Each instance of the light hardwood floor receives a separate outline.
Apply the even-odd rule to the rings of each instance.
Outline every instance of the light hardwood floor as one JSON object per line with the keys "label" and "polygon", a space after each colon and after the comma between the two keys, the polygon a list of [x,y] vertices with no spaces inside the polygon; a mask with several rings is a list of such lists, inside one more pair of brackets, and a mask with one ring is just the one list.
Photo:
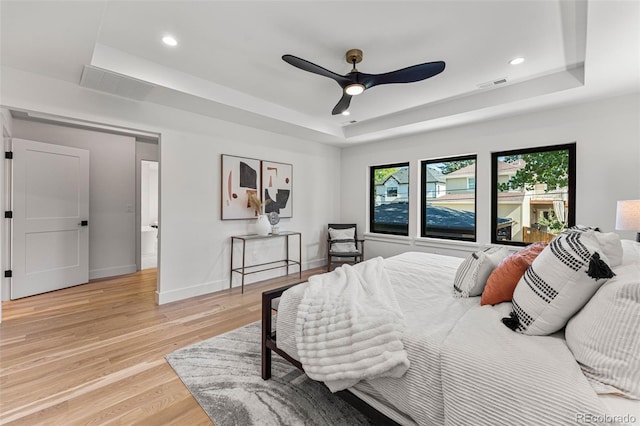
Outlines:
{"label": "light hardwood floor", "polygon": [[[128,425],[211,425],[210,420],[163,357],[180,348],[245,325],[260,319],[260,298],[262,291],[298,281],[298,274],[246,286],[244,295],[236,288],[160,306],[155,305],[156,269],[150,269],[126,276],[96,281],[84,285],[3,303],[2,308],[3,321],[0,325],[0,424],[23,425],[95,425],[99,424]],[[303,278],[325,271],[319,268],[303,272]]]}

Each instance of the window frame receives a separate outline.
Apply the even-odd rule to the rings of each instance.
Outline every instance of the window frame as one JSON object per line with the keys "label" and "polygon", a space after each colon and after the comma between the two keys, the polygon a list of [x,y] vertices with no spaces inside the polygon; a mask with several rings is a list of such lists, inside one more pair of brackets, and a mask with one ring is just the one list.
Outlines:
{"label": "window frame", "polygon": [[576,142],[571,143],[518,149],[496,152],[491,152],[491,243],[495,244],[524,247],[532,243],[508,240],[498,240],[497,236],[498,200],[498,158],[506,156],[530,154],[543,152],[567,150],[569,155],[568,164],[568,202],[567,227],[574,226],[576,215],[575,211],[576,203]]}
{"label": "window frame", "polygon": [[[369,233],[392,235],[409,236],[409,211],[410,207],[408,205],[406,229],[390,230],[382,230],[376,229],[375,214],[375,201],[376,193],[375,170],[380,169],[407,167],[408,172],[410,172],[410,161],[397,163],[369,166],[370,181],[369,200]],[[407,193],[408,200],[407,203],[409,204],[411,189],[411,185],[409,181]],[[408,173],[409,177],[410,180],[410,173]]]}
{"label": "window frame", "polygon": [[[443,240],[463,241],[472,242],[477,242],[477,169],[478,163],[477,154],[468,154],[459,156],[421,160],[420,165],[420,216],[420,236],[423,238],[435,238]],[[474,160],[474,176],[476,183],[473,189],[474,199],[474,216],[473,237],[455,236],[431,235],[427,234],[426,216],[427,200],[427,168],[428,164],[460,161]],[[468,185],[468,177],[467,180],[467,190],[469,190]]]}

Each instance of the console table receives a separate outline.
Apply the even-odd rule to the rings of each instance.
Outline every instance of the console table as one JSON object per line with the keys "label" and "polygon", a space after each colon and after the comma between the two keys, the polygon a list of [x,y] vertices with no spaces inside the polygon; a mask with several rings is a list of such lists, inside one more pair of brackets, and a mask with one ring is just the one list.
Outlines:
{"label": "console table", "polygon": [[[244,293],[244,286],[245,276],[251,274],[279,268],[286,267],[286,274],[289,275],[289,266],[298,266],[299,272],[299,279],[302,279],[301,256],[302,248],[301,233],[294,231],[283,231],[277,234],[271,234],[264,236],[255,234],[231,236],[230,287],[232,289],[233,277],[234,272],[241,274],[241,292]],[[285,246],[286,258],[278,260],[257,264],[247,265],[245,261],[246,255],[246,246],[247,242],[259,240],[266,240],[268,239],[278,239],[285,242]],[[242,243],[242,266],[234,268],[234,243],[237,241]],[[298,260],[291,259],[289,252],[289,241],[292,236],[298,236]]]}

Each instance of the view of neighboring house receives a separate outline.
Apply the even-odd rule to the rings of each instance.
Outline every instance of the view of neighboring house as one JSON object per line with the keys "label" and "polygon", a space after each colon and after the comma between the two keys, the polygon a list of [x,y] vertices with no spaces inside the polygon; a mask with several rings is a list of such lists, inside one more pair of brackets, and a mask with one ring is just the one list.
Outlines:
{"label": "view of neighboring house", "polygon": [[447,188],[447,183],[445,178],[443,174],[437,168],[431,167],[427,167],[426,186],[426,198],[434,198],[442,196],[446,194]]}
{"label": "view of neighboring house", "polygon": [[[511,189],[498,192],[497,231],[497,239],[523,242],[529,242],[531,232],[537,231],[536,238],[545,238],[546,233],[551,240],[554,231],[546,225],[559,217],[562,224],[566,221],[567,187],[548,191],[546,184],[536,183],[531,190]],[[454,229],[462,233],[471,232],[475,226],[475,205],[476,165],[472,164],[444,175],[437,166],[428,166],[425,194],[427,203],[426,224],[433,236],[444,234]],[[408,221],[408,198],[409,184],[408,167],[403,167],[375,183],[376,203],[374,209],[376,220],[381,226],[385,225],[391,230],[401,224],[406,225]],[[520,158],[514,161],[498,161],[498,184],[506,184],[518,171],[525,167],[526,162]]]}
{"label": "view of neighboring house", "polygon": [[[430,165],[426,167],[427,172],[426,209],[425,225],[428,230],[428,236],[445,237],[453,231],[460,235],[473,236],[475,232],[475,184],[476,168],[475,163],[445,174],[440,170],[441,164]],[[428,190],[432,187],[436,190]]]}
{"label": "view of neighboring house", "polygon": [[[499,240],[528,241],[528,235],[532,229],[544,232],[552,232],[544,223],[556,220],[562,223],[566,222],[566,210],[568,199],[568,192],[566,187],[547,191],[546,184],[536,183],[531,190],[513,189],[498,192],[498,219],[497,232]],[[459,211],[473,213],[465,215],[469,221],[474,219],[475,213],[475,165],[469,165],[442,176],[445,182],[445,192],[435,193],[428,191],[426,195],[429,206],[438,207]],[[526,165],[525,160],[519,159],[511,162],[498,161],[498,184],[505,184],[521,169]],[[434,217],[438,217],[443,210],[434,211]]]}
{"label": "view of neighboring house", "polygon": [[375,183],[376,205],[386,204],[392,202],[408,202],[409,186],[409,171],[407,167],[403,167],[394,173],[388,176],[381,181]]}
{"label": "view of neighboring house", "polygon": [[[523,242],[531,242],[530,232],[548,234],[544,240],[550,240],[559,230],[565,226],[567,219],[568,187],[549,189],[545,183],[536,183],[529,189],[524,189],[502,191],[498,192],[498,217],[510,219],[510,221],[497,225],[498,240],[507,240]],[[527,164],[522,159],[511,162],[498,161],[498,184],[505,184],[521,169]],[[549,226],[556,223],[555,227]],[[538,239],[542,237],[538,235]]]}
{"label": "view of neighboring house", "polygon": [[[427,170],[433,173],[438,172],[445,183],[445,190],[434,194],[428,191],[426,195],[427,199],[429,205],[434,206],[447,207],[453,209],[471,212],[475,212],[475,186],[476,166],[473,164],[447,174],[443,174],[433,167],[429,167]],[[426,181],[437,185],[440,181]]]}

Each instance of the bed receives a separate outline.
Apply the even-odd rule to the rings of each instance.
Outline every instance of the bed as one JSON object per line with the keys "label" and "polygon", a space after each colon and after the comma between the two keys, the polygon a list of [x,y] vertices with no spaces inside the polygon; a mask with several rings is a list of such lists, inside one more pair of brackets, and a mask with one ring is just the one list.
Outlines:
{"label": "bed", "polygon": [[[452,285],[464,259],[427,253],[408,252],[387,259],[375,258],[354,266],[363,270],[378,262],[384,270],[403,318],[402,344],[410,366],[398,377],[376,377],[356,380],[344,390],[337,386],[339,394],[374,418],[375,424],[426,425],[463,424],[555,424],[640,424],[640,401],[612,394],[610,389],[598,388],[585,374],[565,339],[565,329],[545,336],[532,336],[514,332],[502,322],[514,310],[511,302],[480,306],[479,297],[454,297]],[[262,378],[270,378],[271,351],[275,352],[303,370],[296,337],[296,326],[305,294],[310,288],[309,282],[304,282],[263,293]],[[612,270],[622,272],[605,284],[610,288],[620,281],[635,280],[640,289],[640,244],[629,241],[623,241],[624,256],[621,266]],[[277,315],[272,316],[274,300],[278,300]],[[322,275],[327,278],[336,271]],[[332,390],[332,382],[325,382]]]}

